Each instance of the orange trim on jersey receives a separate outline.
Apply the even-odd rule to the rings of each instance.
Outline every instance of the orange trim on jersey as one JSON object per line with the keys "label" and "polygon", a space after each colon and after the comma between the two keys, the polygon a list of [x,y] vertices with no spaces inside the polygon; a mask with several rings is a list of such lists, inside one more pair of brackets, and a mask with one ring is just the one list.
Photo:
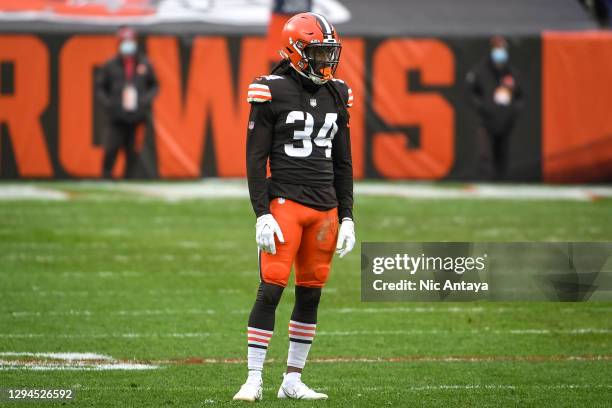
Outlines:
{"label": "orange trim on jersey", "polygon": [[271,100],[272,98],[271,96],[265,95],[260,93],[256,94],[249,92],[248,95],[248,97],[253,98],[258,98],[262,99]]}

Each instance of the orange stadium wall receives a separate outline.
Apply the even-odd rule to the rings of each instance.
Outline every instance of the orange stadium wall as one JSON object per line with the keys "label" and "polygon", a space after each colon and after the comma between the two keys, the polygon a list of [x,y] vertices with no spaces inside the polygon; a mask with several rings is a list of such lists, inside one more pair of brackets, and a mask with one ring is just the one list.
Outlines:
{"label": "orange stadium wall", "polygon": [[606,32],[576,33],[547,33],[543,35],[542,117],[543,180],[552,182],[612,181],[612,33]]}
{"label": "orange stadium wall", "polygon": [[[469,69],[488,53],[487,38],[344,38],[343,59],[338,73],[354,90],[355,104],[350,113],[355,177],[428,180],[469,180],[480,179],[478,122],[468,102],[464,80]],[[100,178],[105,115],[94,96],[95,69],[116,53],[116,40],[112,35],[40,33],[22,34],[0,33],[0,178]],[[135,177],[171,179],[245,176],[245,131],[249,106],[246,102],[246,88],[253,78],[268,71],[265,38],[254,36],[176,36],[145,34],[140,40],[160,79],[160,92],[154,104],[150,123],[140,130],[141,161]],[[546,33],[540,38],[510,38],[510,53],[525,91],[525,108],[515,127],[510,146],[509,180],[525,181],[581,182],[612,180],[612,114],[607,113],[612,101],[612,36],[599,33],[574,34]],[[119,175],[123,161],[115,170]]]}

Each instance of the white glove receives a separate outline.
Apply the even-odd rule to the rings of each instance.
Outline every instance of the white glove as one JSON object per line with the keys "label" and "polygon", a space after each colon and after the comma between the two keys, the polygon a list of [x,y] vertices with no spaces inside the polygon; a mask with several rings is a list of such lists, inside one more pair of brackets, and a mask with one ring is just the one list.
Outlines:
{"label": "white glove", "polygon": [[339,230],[336,248],[336,253],[342,258],[352,250],[355,244],[356,240],[354,228],[354,222],[349,218],[344,218],[341,223]]}
{"label": "white glove", "polygon": [[284,243],[284,238],[280,227],[274,218],[272,214],[267,214],[257,218],[256,225],[256,241],[258,246],[262,251],[273,254],[276,254],[276,249],[274,235],[276,235],[280,243]]}

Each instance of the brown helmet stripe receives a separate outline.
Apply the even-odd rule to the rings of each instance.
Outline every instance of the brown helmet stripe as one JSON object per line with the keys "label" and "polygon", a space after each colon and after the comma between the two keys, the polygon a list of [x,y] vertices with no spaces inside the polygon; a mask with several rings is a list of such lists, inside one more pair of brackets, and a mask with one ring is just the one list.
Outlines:
{"label": "brown helmet stripe", "polygon": [[333,26],[329,23],[325,17],[319,14],[315,13],[309,13],[311,14],[316,18],[325,36],[333,36]]}

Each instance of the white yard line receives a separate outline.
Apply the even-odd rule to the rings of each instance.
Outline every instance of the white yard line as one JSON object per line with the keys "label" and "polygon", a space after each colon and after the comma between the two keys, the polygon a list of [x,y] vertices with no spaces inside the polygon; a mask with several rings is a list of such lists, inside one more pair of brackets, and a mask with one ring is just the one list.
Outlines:
{"label": "white yard line", "polygon": [[612,333],[612,329],[588,328],[581,328],[577,329],[556,330],[544,329],[520,329],[498,330],[479,329],[467,330],[445,330],[435,329],[423,330],[419,329],[403,330],[367,330],[333,331],[318,331],[316,336],[360,336],[383,335],[442,335],[465,334],[488,334],[505,335],[509,334],[522,335],[540,335],[561,334],[570,335],[593,334],[608,334]]}
{"label": "white yard line", "polygon": [[583,185],[555,186],[540,184],[466,184],[460,187],[448,186],[432,183],[365,183],[355,183],[355,195],[360,196],[389,196],[419,199],[489,199],[512,200],[555,200],[590,201],[599,198],[612,198],[612,187],[604,187]]}
{"label": "white yard line", "polygon": [[[82,316],[105,315],[132,316],[169,316],[186,314],[193,315],[210,315],[231,313],[232,314],[248,314],[251,309],[236,309],[229,311],[225,309],[201,309],[193,308],[191,309],[135,309],[103,310],[95,311],[84,309],[74,309],[59,311],[13,311],[3,316],[14,318],[23,318],[57,316]],[[490,308],[484,307],[402,307],[380,308],[326,308],[325,313],[350,314],[377,314],[400,313],[414,314],[447,313],[455,314],[466,313],[470,314],[479,313],[513,313],[527,311],[523,306]],[[559,310],[564,313],[612,313],[612,308],[604,307],[591,307],[589,308],[563,308]],[[51,294],[61,297],[72,296],[89,296],[96,293],[87,291],[78,291],[73,293],[69,292],[49,292],[43,296]],[[41,292],[23,292],[33,296],[39,296]],[[109,291],[104,295],[118,295],[117,291]],[[192,293],[192,291],[186,292],[179,290],[178,294]],[[16,294],[11,291],[11,295]],[[132,294],[134,292],[125,292]]]}
{"label": "white yard line", "polygon": [[[355,182],[355,196],[382,196],[415,199],[488,199],[511,200],[551,200],[590,201],[600,198],[612,198],[612,187],[604,186],[574,185],[562,186],[539,184],[502,184],[468,183],[461,185],[450,185],[445,183],[409,182]],[[103,191],[120,191],[138,194],[142,197],[165,200],[169,202],[198,199],[248,199],[248,190],[245,179],[205,179],[197,182],[108,183],[74,183],[74,187],[85,186]],[[61,190],[24,184],[13,183],[0,185],[0,200],[69,200],[69,195]],[[98,201],[118,199],[99,194]]]}
{"label": "white yard line", "polygon": [[[612,388],[612,385],[608,384],[518,384],[514,385],[506,384],[457,384],[455,385],[434,385],[418,386],[402,387],[404,390],[416,392],[438,390],[481,390],[504,389],[513,390],[523,388],[550,389],[585,389]],[[388,387],[375,387],[365,387],[364,390],[369,391],[379,391],[387,389],[397,389],[397,387],[390,386]]]}
{"label": "white yard line", "polygon": [[171,315],[196,314],[197,315],[209,315],[217,313],[215,310],[207,309],[183,309],[179,310],[165,309],[158,310],[154,309],[146,309],[142,310],[123,310],[107,311],[103,310],[98,312],[87,310],[48,311],[13,311],[10,315],[15,318],[39,317],[54,316],[91,316],[96,314],[126,316],[148,316]]}
{"label": "white yard line", "polygon": [[[189,314],[204,315],[223,314],[228,312],[226,310],[218,309],[161,309],[107,310],[94,311],[88,310],[77,310],[71,309],[62,311],[11,311],[10,316],[14,318],[57,316],[90,316],[98,314],[108,315],[131,316],[148,316]],[[511,311],[514,312],[525,310],[522,308],[508,309],[510,308],[487,309],[480,307],[461,308],[459,307],[439,308],[429,307],[408,307],[404,308],[383,308],[379,309],[373,308],[356,309],[348,308],[331,308],[324,310],[328,313],[349,314],[359,313],[372,314],[397,313],[475,313],[491,312],[502,313]],[[250,312],[249,308],[230,311],[234,314],[246,314]]]}
{"label": "white yard line", "polygon": [[0,186],[0,201],[17,200],[67,200],[69,195],[61,191],[21,184],[4,184]]}
{"label": "white yard line", "polygon": [[59,276],[66,278],[77,278],[84,277],[88,278],[95,277],[104,278],[127,277],[140,277],[144,275],[144,272],[128,271],[100,271],[96,272],[62,272]]}
{"label": "white yard line", "polygon": [[0,338],[58,338],[62,339],[79,338],[118,338],[127,339],[150,338],[195,338],[208,337],[214,333],[203,332],[189,333],[175,333],[171,332],[167,333],[131,333],[54,333],[50,334],[36,333],[0,333]]}
{"label": "white yard line", "polygon": [[22,357],[22,359],[0,359],[0,371],[13,370],[37,370],[35,371],[64,370],[94,371],[111,370],[147,370],[160,368],[159,366],[146,363],[123,361],[117,361],[110,356],[94,353],[51,352],[48,353],[36,352],[0,352],[0,357]]}
{"label": "white yard line", "polygon": [[67,361],[76,360],[113,360],[110,356],[93,353],[72,353],[68,352],[58,353],[25,352],[24,352],[0,352],[0,357],[21,357],[25,356],[30,357],[44,358],[62,360],[69,360]]}
{"label": "white yard line", "polygon": [[[465,334],[480,335],[484,334],[505,335],[573,335],[598,334],[612,334],[612,329],[604,328],[576,328],[555,330],[551,329],[537,328],[512,329],[504,330],[492,330],[486,329],[458,330],[429,329],[391,330],[359,330],[337,331],[318,331],[316,336],[332,336],[336,337],[349,336],[420,335],[444,335]],[[137,333],[130,332],[126,333],[0,333],[0,338],[61,338],[65,339],[74,338],[119,338],[128,339],[151,338],[197,338],[221,335],[224,334],[217,332],[179,332],[157,333]]]}
{"label": "white yard line", "polygon": [[249,195],[246,181],[226,180],[218,180],[210,179],[197,182],[151,184],[153,183],[141,184],[123,184],[118,187],[122,190],[130,192],[135,192],[150,197],[160,198],[169,201],[175,201],[199,199],[216,199],[239,198],[247,199]]}
{"label": "white yard line", "polygon": [[57,364],[38,362],[21,362],[0,360],[0,371],[15,370],[53,371],[97,371],[120,370],[147,370],[158,369],[160,366],[143,364],[117,363],[119,364],[109,363],[98,364],[90,363],[66,364]]}
{"label": "white yard line", "polygon": [[[457,186],[443,183],[377,182],[365,182],[355,182],[355,196],[389,196],[414,199],[489,199],[512,200],[554,200],[591,201],[598,198],[612,198],[612,187],[604,186],[574,185],[563,186],[539,184],[503,184],[469,183]],[[141,194],[145,196],[159,198],[170,201],[201,199],[236,198],[248,198],[248,189],[244,180],[228,179],[205,179],[197,182],[167,183],[120,183],[115,185],[115,189]]]}
{"label": "white yard line", "polygon": [[[414,355],[412,356],[384,357],[375,358],[371,357],[343,356],[344,357],[315,357],[308,359],[309,363],[335,364],[336,363],[365,363],[370,364],[393,363],[420,362],[463,363],[504,362],[554,362],[612,361],[612,355],[582,355],[577,356],[555,355],[538,355],[510,356],[506,355],[476,356],[430,356]],[[188,359],[166,359],[149,361],[148,363],[159,365],[192,365],[221,364],[243,364],[248,362],[243,358],[190,358]],[[265,362],[272,363],[285,363],[285,359],[268,358]]]}
{"label": "white yard line", "polygon": [[[118,370],[151,370],[170,365],[245,364],[245,359],[203,358],[173,359],[149,361],[125,360],[116,360],[109,356],[95,353],[68,353],[1,352],[0,357],[25,357],[25,359],[0,359],[0,371],[15,370],[54,371],[95,371]],[[612,356],[557,356],[413,356],[376,358],[360,357],[327,357],[311,358],[310,363],[370,363],[374,364],[410,362],[459,363],[506,362],[552,362],[564,361],[568,362],[583,361],[612,361]],[[485,385],[463,385],[454,385],[413,386],[407,389],[414,391],[422,391],[434,389],[447,389],[509,388],[517,387],[513,385],[497,385],[493,384]],[[584,385],[560,384],[555,386],[566,388],[584,388]],[[284,360],[271,358],[268,362],[284,363]],[[370,387],[366,390],[380,389],[385,387]],[[612,387],[612,386],[600,384],[599,387]]]}
{"label": "white yard line", "polygon": [[[113,296],[127,296],[132,297],[136,294],[140,296],[144,294],[159,296],[194,294],[201,294],[212,291],[225,291],[225,289],[213,290],[209,288],[195,289],[169,289],[131,290],[41,290],[35,286],[32,290],[10,291],[0,290],[0,296],[4,295],[19,296],[37,296],[46,297],[50,296],[67,297]],[[240,291],[236,289],[232,293],[239,293]]]}
{"label": "white yard line", "polygon": [[595,312],[599,312],[612,313],[612,308],[610,307],[581,307],[577,308],[563,308],[559,310],[564,313],[568,313],[581,312],[588,313]]}
{"label": "white yard line", "polygon": [[[399,387],[395,385],[379,386],[370,386],[362,387],[358,390],[365,392],[380,391],[390,391],[400,392],[404,391],[415,392],[426,392],[435,390],[466,391],[476,391],[480,390],[484,391],[497,389],[500,390],[505,389],[509,390],[524,389],[552,390],[567,389],[612,389],[612,384],[440,384],[438,385],[428,385],[420,386],[416,385]],[[136,388],[121,386],[103,386],[81,387],[76,390],[93,391],[138,391],[142,392],[155,391],[182,392],[194,391],[211,392],[212,386],[201,385],[203,386],[157,387],[153,387],[149,386]],[[228,404],[225,400],[216,401],[212,399],[205,399],[204,404]],[[263,386],[264,391],[277,391],[278,388],[274,386]],[[317,390],[326,391],[333,389],[335,387],[316,387]],[[359,392],[355,395],[360,396],[364,393]],[[341,389],[345,386],[342,386],[336,389]]]}
{"label": "white yard line", "polygon": [[368,314],[391,313],[477,313],[494,311],[495,312],[522,311],[525,307],[507,308],[495,308],[473,307],[446,307],[442,306],[440,307],[399,307],[377,308],[371,308],[363,307],[355,308],[351,307],[343,308],[335,308],[330,310],[326,309],[326,311],[332,311],[336,313],[345,314],[361,313]]}

